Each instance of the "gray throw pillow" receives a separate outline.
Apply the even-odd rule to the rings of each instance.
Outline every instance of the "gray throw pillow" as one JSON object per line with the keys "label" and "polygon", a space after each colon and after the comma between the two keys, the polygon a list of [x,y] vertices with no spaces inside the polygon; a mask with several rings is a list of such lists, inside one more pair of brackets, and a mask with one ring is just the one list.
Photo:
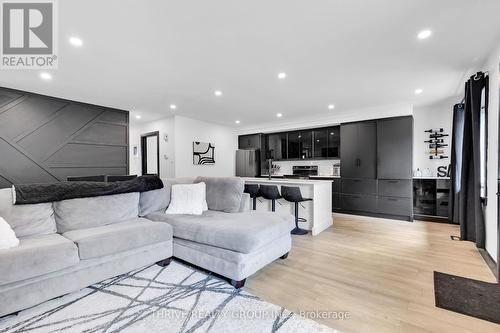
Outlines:
{"label": "gray throw pillow", "polygon": [[57,229],[59,233],[63,233],[74,230],[84,229],[111,224],[118,223],[137,218],[139,210],[139,192],[129,193],[95,197],[72,199],[55,202],[53,204]]}
{"label": "gray throw pillow", "polygon": [[52,203],[46,203],[22,205],[12,205],[12,191],[11,187],[6,189],[0,189],[0,217],[4,218],[14,231],[17,237],[24,237],[38,235],[52,234],[56,232],[56,225]]}
{"label": "gray throw pillow", "polygon": [[235,177],[223,177],[219,178],[215,177],[197,177],[194,182],[196,183],[205,182],[206,186],[206,197],[209,210],[222,211],[222,212],[233,213],[239,212],[244,188],[244,182],[241,178]]}

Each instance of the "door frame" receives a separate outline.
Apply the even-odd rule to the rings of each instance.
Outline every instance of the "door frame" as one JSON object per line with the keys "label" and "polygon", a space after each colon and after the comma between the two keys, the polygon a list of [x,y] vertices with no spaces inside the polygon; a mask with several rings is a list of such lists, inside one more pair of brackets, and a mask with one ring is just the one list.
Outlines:
{"label": "door frame", "polygon": [[[500,285],[500,209],[500,198],[498,197],[500,193],[500,188],[497,188],[497,201],[496,199],[497,205],[497,258],[496,262],[497,268],[497,281]],[[500,184],[500,146],[496,148],[498,153],[499,153],[498,158],[499,163],[497,166],[497,171],[496,175],[497,179],[497,186],[500,187],[498,184]],[[500,138],[500,121],[499,123],[499,127],[498,128],[499,132],[497,134]],[[500,63],[497,69],[500,73]],[[496,93],[500,96],[500,89]],[[500,104],[499,107],[498,105],[499,109],[498,111],[500,112]],[[497,115],[497,117],[500,117],[500,116]]]}
{"label": "door frame", "polygon": [[156,176],[160,177],[160,144],[159,131],[153,131],[155,132],[144,133],[146,134],[141,134],[141,167],[142,175],[147,175],[147,155],[146,157],[147,151],[147,138],[152,137],[156,137],[157,139],[157,172]]}

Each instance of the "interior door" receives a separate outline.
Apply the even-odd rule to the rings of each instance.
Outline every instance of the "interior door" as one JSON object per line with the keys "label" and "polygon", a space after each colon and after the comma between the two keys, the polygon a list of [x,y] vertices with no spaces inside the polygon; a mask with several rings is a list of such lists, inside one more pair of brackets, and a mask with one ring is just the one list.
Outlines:
{"label": "interior door", "polygon": [[341,143],[340,147],[341,153],[341,176],[344,178],[359,178],[358,161],[358,126],[355,122],[354,124],[349,124],[341,125]]}
{"label": "interior door", "polygon": [[377,138],[376,123],[371,121],[367,122],[363,122],[358,124],[358,171],[358,178],[365,178],[374,179],[377,177],[376,170],[377,148],[376,143]]}
{"label": "interior door", "polygon": [[154,132],[141,135],[141,150],[142,170],[142,174],[157,175],[159,176],[160,172],[159,155],[159,132]]}

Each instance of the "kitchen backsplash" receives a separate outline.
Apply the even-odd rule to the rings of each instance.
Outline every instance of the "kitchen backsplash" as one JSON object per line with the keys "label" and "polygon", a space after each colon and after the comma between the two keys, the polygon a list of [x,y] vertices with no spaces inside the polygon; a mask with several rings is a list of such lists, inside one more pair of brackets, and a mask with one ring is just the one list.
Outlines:
{"label": "kitchen backsplash", "polygon": [[295,166],[302,166],[306,165],[309,166],[313,165],[318,166],[318,175],[325,176],[331,176],[333,173],[333,165],[340,162],[339,158],[332,160],[323,160],[291,161],[275,161],[272,163],[279,166],[279,170],[274,173],[276,175],[293,174],[292,167]]}

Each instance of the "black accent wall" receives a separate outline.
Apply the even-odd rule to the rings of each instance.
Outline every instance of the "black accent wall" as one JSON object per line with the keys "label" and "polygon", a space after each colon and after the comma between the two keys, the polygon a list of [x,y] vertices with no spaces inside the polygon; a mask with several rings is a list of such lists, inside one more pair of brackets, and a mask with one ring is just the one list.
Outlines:
{"label": "black accent wall", "polygon": [[66,180],[67,176],[80,176],[105,174],[110,175],[123,175],[128,173],[128,147],[129,115],[127,111],[76,102],[0,87],[0,188],[5,188],[17,183],[42,183]]}

